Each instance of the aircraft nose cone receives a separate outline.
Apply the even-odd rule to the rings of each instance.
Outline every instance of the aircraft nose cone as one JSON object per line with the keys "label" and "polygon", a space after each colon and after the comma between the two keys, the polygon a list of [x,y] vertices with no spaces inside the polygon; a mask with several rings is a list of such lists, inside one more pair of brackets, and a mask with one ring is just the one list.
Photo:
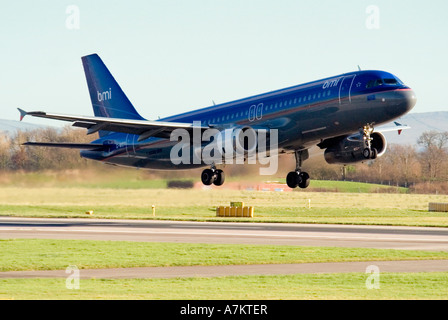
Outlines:
{"label": "aircraft nose cone", "polygon": [[398,99],[400,108],[403,113],[404,114],[410,111],[415,105],[417,101],[417,99],[415,93],[412,89],[409,89],[405,90],[401,90],[396,92],[396,96]]}
{"label": "aircraft nose cone", "polygon": [[387,116],[389,120],[400,117],[409,112],[415,105],[417,100],[414,91],[409,88],[400,89],[383,93],[384,94],[379,95],[380,101],[382,101],[382,113]]}

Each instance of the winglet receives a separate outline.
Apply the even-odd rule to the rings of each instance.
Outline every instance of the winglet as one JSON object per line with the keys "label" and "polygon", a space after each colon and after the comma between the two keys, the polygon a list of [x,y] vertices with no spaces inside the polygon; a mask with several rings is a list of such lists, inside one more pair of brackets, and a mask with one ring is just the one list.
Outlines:
{"label": "winglet", "polygon": [[20,114],[20,121],[24,120],[23,119],[28,113],[22,109],[18,108],[17,109],[19,110]]}

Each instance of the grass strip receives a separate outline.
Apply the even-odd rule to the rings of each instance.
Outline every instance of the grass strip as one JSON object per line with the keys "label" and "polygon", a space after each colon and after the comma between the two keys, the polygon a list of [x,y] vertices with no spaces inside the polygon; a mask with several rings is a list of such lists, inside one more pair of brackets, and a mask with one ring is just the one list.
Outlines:
{"label": "grass strip", "polygon": [[448,259],[448,252],[443,252],[358,248],[320,247],[286,246],[215,244],[159,243],[143,242],[111,241],[76,240],[18,239],[0,240],[0,271],[53,270],[64,269],[71,265],[75,265],[80,269],[119,268],[163,266],[230,265],[327,262],[369,261]]}
{"label": "grass strip", "polygon": [[448,296],[448,273],[381,273],[379,279],[379,289],[367,289],[366,284],[369,275],[364,273],[324,274],[304,274],[277,276],[234,276],[214,278],[151,279],[126,279],[112,280],[98,279],[80,280],[79,289],[66,289],[66,279],[0,279],[0,299],[70,299],[77,300],[100,299],[125,299],[202,300],[240,300],[319,299],[331,300],[336,299],[371,299],[375,300],[386,299],[409,299],[446,300]]}

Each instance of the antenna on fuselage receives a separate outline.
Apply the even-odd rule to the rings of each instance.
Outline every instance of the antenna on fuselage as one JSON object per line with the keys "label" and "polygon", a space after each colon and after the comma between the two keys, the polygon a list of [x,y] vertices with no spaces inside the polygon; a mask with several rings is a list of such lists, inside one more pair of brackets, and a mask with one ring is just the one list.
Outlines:
{"label": "antenna on fuselage", "polygon": [[361,71],[361,69],[359,65],[358,66],[358,71]]}

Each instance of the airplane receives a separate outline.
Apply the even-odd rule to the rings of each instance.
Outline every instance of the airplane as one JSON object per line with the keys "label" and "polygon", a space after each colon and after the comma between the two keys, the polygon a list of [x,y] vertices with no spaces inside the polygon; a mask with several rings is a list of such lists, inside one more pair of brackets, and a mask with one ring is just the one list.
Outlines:
{"label": "airplane", "polygon": [[[240,135],[250,130],[277,130],[275,149],[280,154],[291,153],[295,155],[295,169],[287,174],[286,181],[290,188],[307,188],[311,179],[307,172],[302,171],[302,162],[309,158],[309,149],[316,145],[324,151],[325,160],[329,163],[347,164],[375,159],[385,153],[387,146],[386,137],[374,127],[391,122],[410,111],[415,105],[417,100],[414,91],[394,75],[388,72],[375,70],[358,70],[225,103],[218,104],[156,120],[146,120],[136,110],[97,53],[81,57],[95,116],[77,116],[39,111],[27,112],[19,108],[20,120],[28,116],[72,122],[72,126],[87,129],[87,134],[99,133],[99,138],[87,144],[71,143],[29,142],[23,144],[29,146],[56,147],[79,149],[82,157],[115,165],[149,169],[173,170],[209,167],[202,171],[201,180],[204,185],[223,185],[225,178],[224,170],[217,168],[217,163],[211,163],[204,160],[174,164],[170,154],[180,139],[170,139],[177,129],[190,133],[198,130],[202,133],[212,128],[221,138],[226,130],[238,130]],[[243,143],[242,148],[247,156],[248,150],[258,150],[256,146]],[[398,132],[409,127],[395,123]],[[199,148],[204,148],[205,144],[201,139]],[[227,164],[224,158],[222,164]]]}

